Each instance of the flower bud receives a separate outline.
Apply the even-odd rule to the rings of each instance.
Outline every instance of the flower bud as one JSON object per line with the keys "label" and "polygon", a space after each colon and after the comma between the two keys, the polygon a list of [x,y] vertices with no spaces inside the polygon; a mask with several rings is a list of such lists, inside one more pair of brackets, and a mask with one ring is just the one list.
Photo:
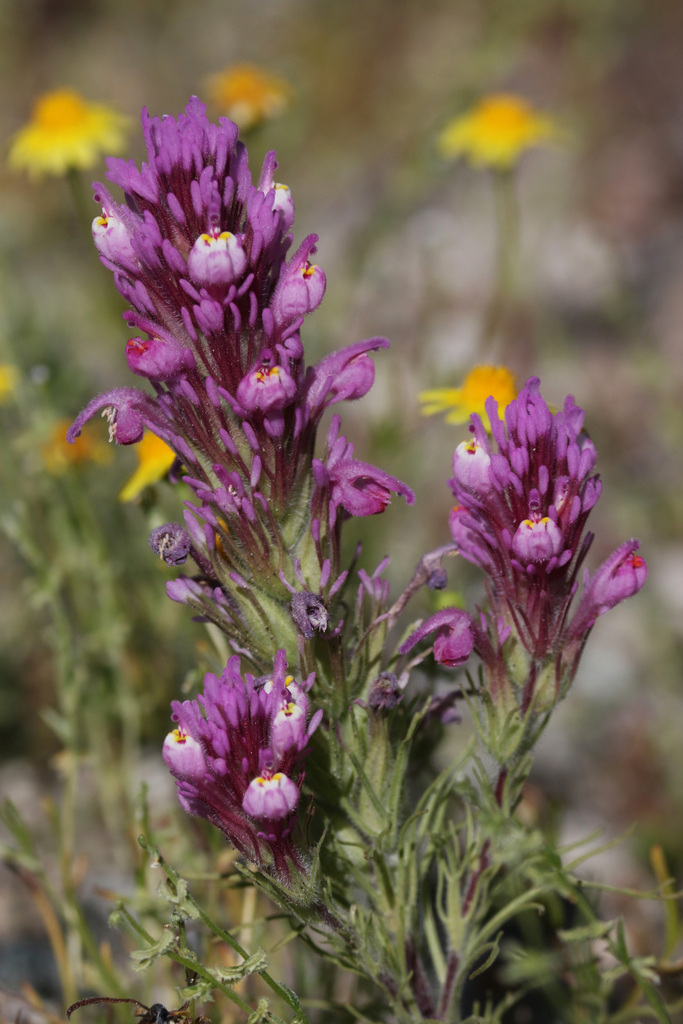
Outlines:
{"label": "flower bud", "polygon": [[236,398],[239,404],[249,413],[259,411],[264,413],[283,410],[294,399],[297,389],[296,383],[284,366],[272,365],[273,357],[270,351],[266,349],[261,358],[261,364],[242,379],[237,389]]}
{"label": "flower bud", "polygon": [[247,815],[258,820],[276,820],[284,818],[293,812],[297,805],[300,793],[296,784],[283,773],[278,772],[272,775],[267,773],[252,780],[247,789],[242,802],[242,808]]}
{"label": "flower bud", "polygon": [[519,526],[512,540],[512,548],[515,555],[523,565],[535,562],[543,562],[560,553],[563,547],[563,538],[560,529],[549,517],[544,517],[539,520],[526,519]]}
{"label": "flower bud", "polygon": [[202,234],[195,242],[188,258],[188,271],[193,281],[205,286],[218,285],[229,285],[243,274],[247,266],[247,258],[240,237],[228,232],[223,232],[217,236],[210,234]]}
{"label": "flower bud", "polygon": [[100,256],[115,264],[126,265],[136,265],[137,261],[131,242],[131,235],[128,228],[121,220],[110,214],[108,215],[103,211],[102,215],[94,219],[92,223],[92,230],[93,240]]}
{"label": "flower bud", "polygon": [[314,251],[315,236],[309,236],[302,244],[292,260],[283,271],[271,302],[270,307],[275,323],[282,328],[317,308],[323,297],[326,285],[325,274],[319,266],[311,264],[306,257]]}
{"label": "flower bud", "polygon": [[291,700],[274,716],[271,728],[270,743],[274,757],[279,760],[285,752],[294,749],[299,749],[303,747],[306,733],[306,714],[303,708]]}
{"label": "flower bud", "polygon": [[453,458],[453,471],[456,482],[479,494],[487,494],[491,488],[491,459],[485,448],[472,439],[457,446]]}
{"label": "flower bud", "polygon": [[459,608],[445,608],[430,617],[418,627],[399,648],[399,654],[408,654],[417,643],[431,633],[435,633],[433,650],[435,661],[452,668],[462,664],[469,658],[474,643],[470,616]]}
{"label": "flower bud", "polygon": [[129,340],[126,346],[126,358],[130,369],[136,374],[147,378],[152,381],[164,381],[170,379],[186,369],[186,350],[177,345],[167,342],[155,337],[147,340],[137,337]]}
{"label": "flower bud", "polygon": [[186,781],[197,781],[202,779],[207,773],[205,756],[201,745],[181,728],[176,728],[167,735],[162,748],[162,757],[167,766],[176,778]]}
{"label": "flower bud", "polygon": [[282,225],[285,232],[289,230],[293,223],[295,218],[295,210],[291,192],[287,185],[276,183],[274,187],[273,196],[273,211],[282,213]]}

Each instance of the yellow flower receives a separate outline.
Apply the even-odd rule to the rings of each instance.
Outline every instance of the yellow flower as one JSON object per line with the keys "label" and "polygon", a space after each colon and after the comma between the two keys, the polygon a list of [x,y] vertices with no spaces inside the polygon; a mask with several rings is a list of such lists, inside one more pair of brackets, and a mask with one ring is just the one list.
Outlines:
{"label": "yellow flower", "polygon": [[34,104],[31,120],[13,136],[8,157],[8,164],[15,169],[26,169],[33,178],[46,174],[63,175],[71,168],[86,169],[95,165],[102,152],[115,153],[123,148],[128,118],[107,106],[89,103],[74,90],[61,89],[41,95]]}
{"label": "yellow flower", "polygon": [[138,496],[146,487],[159,481],[168,473],[176,457],[175,452],[163,441],[151,432],[145,432],[142,439],[136,446],[136,452],[138,459],[138,467],[119,493],[119,500],[126,502],[131,500]]}
{"label": "yellow flower", "polygon": [[466,377],[460,388],[443,388],[424,391],[418,395],[419,401],[423,403],[422,414],[426,416],[446,412],[446,422],[457,424],[466,423],[473,412],[479,414],[486,429],[490,431],[490,424],[485,408],[485,403],[488,397],[493,396],[498,403],[499,413],[517,396],[514,375],[504,366],[479,365],[474,367]]}
{"label": "yellow flower", "polygon": [[15,391],[19,382],[20,377],[18,368],[12,364],[0,364],[0,404],[4,404],[11,398]]}
{"label": "yellow flower", "polygon": [[529,148],[557,137],[558,133],[554,120],[541,114],[520,97],[509,94],[495,94],[484,98],[466,114],[450,121],[440,134],[437,145],[441,155],[450,159],[464,156],[475,166],[487,166],[499,170],[508,170],[517,162],[524,151]]}
{"label": "yellow flower", "polygon": [[221,110],[244,130],[248,129],[267,119],[278,116],[286,110],[289,105],[291,97],[291,88],[286,81],[255,66],[247,63],[234,65],[208,79],[209,96],[212,104]]}
{"label": "yellow flower", "polygon": [[111,451],[107,444],[96,437],[93,433],[85,432],[78,436],[72,445],[66,441],[66,433],[71,424],[71,419],[58,419],[52,427],[48,440],[42,445],[41,452],[44,464],[49,473],[56,475],[61,475],[70,469],[90,461],[103,464],[111,460]]}

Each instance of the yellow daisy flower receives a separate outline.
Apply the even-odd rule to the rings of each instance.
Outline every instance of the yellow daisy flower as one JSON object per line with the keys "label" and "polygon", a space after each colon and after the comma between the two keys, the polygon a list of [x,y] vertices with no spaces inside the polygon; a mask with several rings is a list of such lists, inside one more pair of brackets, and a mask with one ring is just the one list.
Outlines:
{"label": "yellow daisy flower", "polygon": [[125,502],[133,500],[148,486],[157,482],[167,475],[176,457],[175,452],[163,441],[151,432],[146,431],[135,449],[138,459],[138,467],[119,493],[119,500]]}
{"label": "yellow daisy flower", "polygon": [[514,375],[504,366],[479,365],[474,367],[465,378],[460,388],[442,388],[423,391],[418,396],[419,401],[423,403],[422,414],[426,416],[447,412],[445,419],[447,423],[460,424],[467,422],[472,413],[478,413],[486,429],[490,431],[490,423],[485,408],[485,401],[492,395],[496,400],[501,414],[507,405],[517,397]]}
{"label": "yellow daisy flower", "polygon": [[291,87],[286,81],[254,65],[245,63],[234,65],[208,79],[209,98],[214,107],[221,110],[244,130],[251,128],[265,120],[280,115],[288,108],[291,98]]}
{"label": "yellow daisy flower", "polygon": [[66,433],[71,424],[71,419],[59,419],[54,423],[48,439],[41,447],[42,458],[46,468],[50,474],[57,476],[65,473],[70,469],[92,461],[100,464],[104,464],[111,460],[111,451],[107,443],[101,440],[92,432],[84,432],[71,444],[66,441]]}
{"label": "yellow daisy flower", "polygon": [[558,137],[558,130],[553,120],[541,114],[523,99],[515,95],[501,93],[485,97],[467,113],[450,121],[440,134],[437,144],[440,155],[451,160],[464,155],[475,167],[485,166],[500,170],[509,170],[527,149]]}
{"label": "yellow daisy flower", "polygon": [[103,152],[115,153],[123,148],[129,118],[104,105],[89,103],[75,91],[70,89],[61,89],[41,95],[35,102],[30,121],[13,136],[7,161],[13,169],[25,169],[34,178],[44,175],[63,175],[70,169],[86,169],[95,165]]}
{"label": "yellow daisy flower", "polygon": [[0,404],[7,403],[14,393],[19,382],[20,375],[17,367],[12,364],[0,364]]}

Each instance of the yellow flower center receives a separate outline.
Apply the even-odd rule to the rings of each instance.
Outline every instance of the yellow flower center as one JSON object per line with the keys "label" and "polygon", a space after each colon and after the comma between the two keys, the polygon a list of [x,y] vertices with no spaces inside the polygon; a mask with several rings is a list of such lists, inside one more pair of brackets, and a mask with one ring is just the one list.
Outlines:
{"label": "yellow flower center", "polygon": [[179,728],[177,728],[172,731],[171,735],[173,738],[174,742],[184,744],[187,739],[187,735]]}
{"label": "yellow flower center", "polygon": [[264,383],[271,377],[278,377],[280,372],[280,366],[275,366],[271,368],[262,368],[256,372],[256,378],[259,383]]}
{"label": "yellow flower center", "polygon": [[65,89],[52,92],[39,98],[35,104],[33,112],[34,121],[44,130],[58,132],[84,126],[88,118],[88,107],[81,97],[72,90]]}

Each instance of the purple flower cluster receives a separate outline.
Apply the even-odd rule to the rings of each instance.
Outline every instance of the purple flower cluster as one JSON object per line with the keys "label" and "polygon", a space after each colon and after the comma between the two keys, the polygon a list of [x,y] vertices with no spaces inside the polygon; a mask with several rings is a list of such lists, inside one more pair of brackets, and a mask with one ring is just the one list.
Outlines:
{"label": "purple flower cluster", "polygon": [[550,667],[555,698],[562,694],[573,678],[585,640],[597,617],[642,588],[648,570],[634,539],[621,545],[592,576],[585,570],[582,596],[572,616],[569,609],[578,587],[579,572],[594,536],[585,531],[588,515],[600,496],[601,483],[594,471],[597,450],[583,430],[584,412],[567,396],[562,410],[553,415],[540,393],[538,378],[530,378],[501,421],[495,399],[485,402],[494,438],[490,439],[478,415],[472,415],[472,439],[459,445],[454,454],[451,486],[457,502],[450,515],[451,534],[460,554],[486,572],[489,612],[469,627],[464,611],[447,608],[426,621],[400,649],[405,653],[428,633],[437,632],[433,650],[438,661],[448,665],[461,664],[474,646],[487,668],[489,685],[494,694],[509,687],[509,679],[523,688],[522,708],[530,705],[542,672]]}
{"label": "purple flower cluster", "polygon": [[[340,519],[382,512],[394,491],[413,501],[411,489],[381,470],[352,458],[352,448],[334,431],[322,460],[314,459],[316,432],[324,412],[331,404],[364,396],[374,381],[371,352],[389,345],[383,337],[358,342],[306,368],[300,330],[305,316],[322,302],[326,282],[322,268],[312,263],[317,237],[310,234],[288,260],[295,206],[288,188],[274,181],[275,153],[267,153],[257,185],[253,185],[244,148],[231,121],[208,122],[203,104],[194,97],[180,117],[141,117],[149,157],[139,170],[132,160],[108,159],[108,179],[124,190],[126,203],[117,203],[103,185],[95,184],[95,196],[104,211],[93,222],[93,237],[102,262],[113,272],[116,287],[132,308],[123,316],[135,335],[127,342],[126,355],[130,370],[149,381],[154,393],[122,387],[96,397],[78,416],[67,435],[71,442],[99,409],[109,418],[110,437],[121,444],[136,443],[149,428],[176,452],[194,496],[185,513],[187,536],[166,560],[177,565],[188,550],[201,569],[201,579],[179,581],[169,592],[218,624],[262,669],[272,655],[278,609],[287,609],[290,596],[280,577],[293,581],[295,559],[303,564],[309,590],[316,589],[323,574],[333,582],[337,577]],[[258,628],[245,609],[259,603],[264,592],[277,607]],[[286,644],[290,653],[297,643],[294,626]]]}
{"label": "purple flower cluster", "polygon": [[163,749],[164,760],[176,779],[180,803],[187,812],[207,819],[217,826],[243,855],[262,866],[272,863],[277,873],[288,875],[288,861],[302,868],[300,852],[290,840],[303,777],[300,767],[308,741],[320,722],[322,711],[316,712],[308,722],[309,703],[304,688],[287,675],[284,651],[277,652],[271,678],[256,679],[248,673],[241,675],[239,656],[232,656],[220,678],[207,673],[203,692],[193,701],[173,702],[173,718],[178,726],[167,736]]}

